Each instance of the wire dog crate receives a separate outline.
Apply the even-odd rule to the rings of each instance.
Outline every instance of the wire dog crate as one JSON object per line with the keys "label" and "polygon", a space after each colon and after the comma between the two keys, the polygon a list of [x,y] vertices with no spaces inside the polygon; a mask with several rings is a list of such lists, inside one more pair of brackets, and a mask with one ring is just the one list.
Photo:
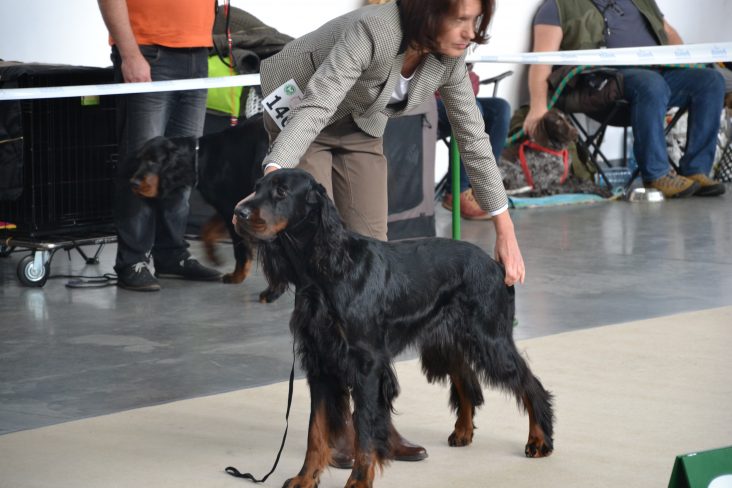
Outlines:
{"label": "wire dog crate", "polygon": [[[103,244],[114,241],[113,213],[113,187],[117,156],[115,120],[115,105],[113,97],[75,97],[0,103],[0,147],[0,167],[5,181],[0,183],[0,220],[5,223],[0,229],[0,254],[7,254],[15,247],[32,249],[31,255],[21,260],[17,275],[23,284],[31,286],[44,286],[53,253],[60,249],[77,249],[88,262],[95,262]],[[46,87],[111,83],[114,79],[112,69],[11,63],[0,63],[0,85],[4,88]],[[89,258],[81,252],[80,245],[96,244],[100,246],[93,258]]]}

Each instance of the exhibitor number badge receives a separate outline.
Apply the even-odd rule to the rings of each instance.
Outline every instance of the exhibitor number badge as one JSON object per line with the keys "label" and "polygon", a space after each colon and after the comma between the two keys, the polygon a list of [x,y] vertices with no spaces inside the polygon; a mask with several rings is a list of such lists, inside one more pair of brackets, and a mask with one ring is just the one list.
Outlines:
{"label": "exhibitor number badge", "polygon": [[262,106],[267,112],[280,129],[284,128],[289,120],[291,115],[291,111],[297,107],[303,98],[303,94],[295,81],[291,79],[275,90],[262,101]]}

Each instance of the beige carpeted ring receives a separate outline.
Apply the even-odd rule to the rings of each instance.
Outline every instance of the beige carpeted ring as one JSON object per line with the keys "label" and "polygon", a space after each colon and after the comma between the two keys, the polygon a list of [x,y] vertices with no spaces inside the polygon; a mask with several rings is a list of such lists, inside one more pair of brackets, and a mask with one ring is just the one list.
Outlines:
{"label": "beige carpeted ring", "polygon": [[[676,454],[732,445],[732,307],[728,307],[572,332],[519,342],[534,372],[556,397],[555,453],[547,459],[527,459],[522,455],[528,431],[528,418],[518,410],[514,400],[487,389],[485,406],[477,413],[474,444],[465,448],[449,448],[446,442],[454,420],[447,407],[447,389],[426,383],[415,360],[401,363],[396,366],[403,392],[397,403],[397,426],[408,439],[426,446],[431,457],[419,463],[393,463],[375,483],[378,487],[543,487],[641,488],[666,486]],[[49,487],[97,488],[110,487],[245,487],[253,484],[227,476],[222,470],[229,464],[260,477],[270,469],[283,433],[287,383],[278,384],[167,404],[0,436],[0,488]],[[299,470],[303,459],[309,400],[305,382],[296,381],[290,432],[280,465],[265,486],[277,487]],[[322,478],[321,487],[342,487],[349,472],[330,469]]]}

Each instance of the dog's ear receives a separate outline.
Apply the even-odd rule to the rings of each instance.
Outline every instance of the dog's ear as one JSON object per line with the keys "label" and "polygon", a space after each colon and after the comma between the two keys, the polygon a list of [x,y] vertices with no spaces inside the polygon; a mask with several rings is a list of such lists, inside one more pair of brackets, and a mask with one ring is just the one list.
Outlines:
{"label": "dog's ear", "polygon": [[308,192],[307,199],[312,198],[319,203],[318,218],[318,227],[314,237],[315,244],[314,248],[315,252],[313,258],[314,263],[322,273],[333,276],[339,276],[350,262],[345,245],[347,238],[347,233],[335,206],[322,185],[316,183],[314,187]]}
{"label": "dog's ear", "polygon": [[161,148],[160,163],[163,168],[160,175],[161,194],[161,198],[170,194],[174,191],[186,186],[193,186],[197,178],[194,160],[196,156],[195,143],[195,139],[191,138],[182,138],[170,139],[166,138],[159,147]]}

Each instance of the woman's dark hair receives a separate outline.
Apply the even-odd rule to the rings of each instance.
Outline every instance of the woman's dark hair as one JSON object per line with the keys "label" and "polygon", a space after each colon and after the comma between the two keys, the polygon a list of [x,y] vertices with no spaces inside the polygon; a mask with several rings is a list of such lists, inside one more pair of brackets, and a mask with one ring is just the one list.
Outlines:
{"label": "woman's dark hair", "polygon": [[[437,50],[437,38],[443,28],[443,20],[453,14],[457,9],[461,0],[398,0],[399,5],[403,32],[406,45],[419,50],[426,50],[432,52]],[[487,29],[494,12],[495,0],[480,0],[482,7],[482,15],[479,19],[472,42],[483,45],[488,40]]]}

